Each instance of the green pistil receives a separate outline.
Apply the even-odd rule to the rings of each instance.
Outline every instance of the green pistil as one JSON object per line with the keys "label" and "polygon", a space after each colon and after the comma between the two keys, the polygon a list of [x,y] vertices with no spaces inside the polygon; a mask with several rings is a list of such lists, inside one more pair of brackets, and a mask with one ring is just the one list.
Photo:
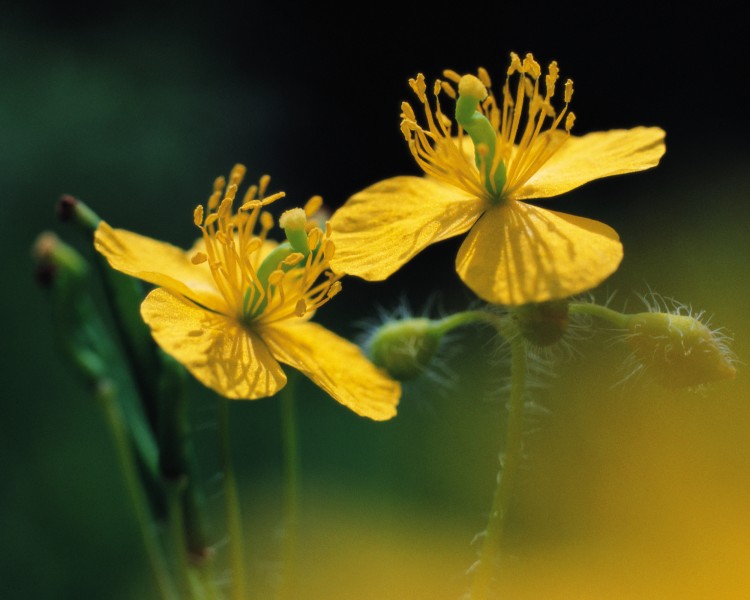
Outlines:
{"label": "green pistil", "polygon": [[256,289],[268,290],[269,285],[268,281],[270,276],[288,256],[296,251],[289,242],[284,242],[278,246],[268,254],[261,264],[256,273],[258,281],[255,285],[248,286],[243,299],[243,307],[247,322],[251,320],[262,313],[265,309],[267,305],[267,296],[259,303],[252,305],[250,303]]}
{"label": "green pistil", "polygon": [[293,251],[302,254],[306,259],[310,252],[308,242],[307,233],[303,230],[286,228],[284,229],[288,242],[293,250]]}
{"label": "green pistil", "polygon": [[485,186],[493,198],[499,200],[506,178],[505,164],[501,160],[492,174],[497,141],[495,129],[487,118],[478,110],[479,104],[487,95],[486,89],[477,78],[469,75],[463,77],[459,85],[459,94],[456,103],[455,117],[457,121],[469,135],[475,147],[475,159],[477,167],[482,171]]}
{"label": "green pistil", "polygon": [[267,305],[267,296],[254,306],[250,305],[252,295],[257,288],[268,291],[269,285],[269,276],[280,267],[284,272],[304,264],[303,260],[295,266],[281,264],[285,259],[295,252],[301,254],[306,258],[311,254],[305,229],[307,219],[303,209],[296,208],[285,212],[281,217],[279,222],[285,233],[287,240],[279,245],[265,258],[256,272],[258,283],[254,286],[249,287],[246,291],[243,300],[243,308],[247,321],[251,320],[261,314]]}

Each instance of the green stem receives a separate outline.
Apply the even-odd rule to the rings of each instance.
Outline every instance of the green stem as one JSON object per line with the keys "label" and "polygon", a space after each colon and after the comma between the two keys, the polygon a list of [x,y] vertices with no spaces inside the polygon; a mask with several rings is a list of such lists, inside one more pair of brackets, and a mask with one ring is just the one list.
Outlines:
{"label": "green stem", "polygon": [[618,312],[603,306],[592,303],[570,303],[568,309],[570,315],[587,315],[594,316],[607,321],[619,328],[627,328],[630,316]]}
{"label": "green stem", "polygon": [[295,377],[290,377],[287,384],[280,394],[283,453],[283,471],[284,475],[283,508],[284,535],[282,540],[280,581],[277,593],[277,600],[288,600],[292,598],[293,582],[293,576],[295,569],[297,546],[297,537],[299,514],[299,489],[300,485],[299,476],[300,468],[298,434],[295,398]]}
{"label": "green stem", "polygon": [[160,596],[163,600],[177,600],[177,596],[151,519],[148,505],[141,486],[123,418],[117,403],[115,391],[113,385],[108,380],[101,380],[95,391],[95,396],[103,410],[112,434],[123,475],[125,485],[132,504],[140,532],[142,541],[154,578],[159,590]]}
{"label": "green stem", "polygon": [[493,325],[500,335],[504,335],[504,329],[508,320],[507,316],[503,316],[482,310],[474,310],[456,313],[433,323],[432,330],[436,335],[442,335],[457,327],[471,324],[482,323]]}
{"label": "green stem", "polygon": [[243,530],[237,485],[231,457],[231,444],[229,410],[229,401],[225,398],[219,398],[219,425],[220,447],[220,461],[223,474],[225,505],[229,543],[230,566],[232,575],[231,600],[246,600],[245,571],[245,564],[243,542]]}
{"label": "green stem", "polygon": [[187,599],[195,597],[191,591],[188,556],[184,524],[184,516],[182,508],[182,499],[186,485],[184,477],[165,482],[170,537],[178,574],[178,585],[180,597]]}
{"label": "green stem", "polygon": [[501,469],[497,479],[497,485],[483,542],[475,572],[470,596],[471,600],[485,600],[488,596],[497,555],[500,547],[515,486],[517,475],[522,459],[524,402],[524,397],[527,368],[527,353],[525,343],[520,336],[511,336],[505,335],[510,338],[512,356],[511,361],[511,389],[508,411],[504,449],[501,461]]}

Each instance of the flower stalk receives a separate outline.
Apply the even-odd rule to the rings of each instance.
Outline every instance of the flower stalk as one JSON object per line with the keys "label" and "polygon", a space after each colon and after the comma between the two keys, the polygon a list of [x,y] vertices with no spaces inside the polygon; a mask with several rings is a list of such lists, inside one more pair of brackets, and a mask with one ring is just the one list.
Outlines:
{"label": "flower stalk", "polygon": [[489,592],[496,566],[511,503],[516,486],[517,474],[522,461],[523,451],[523,434],[524,400],[527,370],[527,352],[526,343],[523,338],[517,335],[508,336],[506,330],[506,337],[510,339],[511,351],[511,386],[506,425],[505,441],[500,461],[500,469],[491,509],[478,560],[475,566],[470,596],[471,600],[484,600],[489,597]]}
{"label": "flower stalk", "polygon": [[281,562],[280,579],[277,594],[277,600],[292,600],[294,591],[294,576],[296,568],[297,546],[298,541],[300,484],[300,461],[296,404],[295,400],[296,384],[297,377],[291,377],[286,386],[280,393],[283,463],[283,535],[281,543]]}
{"label": "flower stalk", "polygon": [[231,589],[230,596],[232,600],[246,600],[246,583],[244,541],[244,535],[237,483],[232,459],[229,408],[229,400],[222,398],[218,398],[218,416],[220,451],[220,462],[223,478],[225,509],[229,542],[229,558],[231,573]]}

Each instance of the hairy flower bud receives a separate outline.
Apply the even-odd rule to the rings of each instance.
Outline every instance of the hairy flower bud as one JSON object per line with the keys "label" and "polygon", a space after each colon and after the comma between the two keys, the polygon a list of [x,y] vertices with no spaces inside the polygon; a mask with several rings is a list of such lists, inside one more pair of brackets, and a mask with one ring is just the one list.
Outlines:
{"label": "hairy flower bud", "polygon": [[663,385],[670,388],[693,387],[734,377],[736,372],[732,355],[726,344],[726,338],[719,331],[715,331],[691,315],[660,312],[645,312],[631,315],[627,323],[627,341],[633,350],[635,359],[646,368],[650,375]]}
{"label": "hairy flower bud", "polygon": [[387,321],[372,334],[367,345],[368,354],[374,364],[386,370],[391,377],[401,381],[415,378],[423,372],[433,357],[438,348],[442,333],[439,329],[435,327],[435,322],[425,318],[408,318],[410,319]]}

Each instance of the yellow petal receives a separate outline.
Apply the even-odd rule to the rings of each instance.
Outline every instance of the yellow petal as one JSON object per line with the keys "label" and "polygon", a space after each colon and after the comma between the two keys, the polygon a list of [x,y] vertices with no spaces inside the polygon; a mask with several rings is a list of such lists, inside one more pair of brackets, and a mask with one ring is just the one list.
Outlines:
{"label": "yellow petal", "polygon": [[386,420],[394,417],[401,392],[400,384],[392,380],[368,361],[358,346],[342,338],[316,323],[300,321],[280,323],[266,327],[259,331],[276,359],[300,371],[335,399],[358,414],[376,420]]}
{"label": "yellow petal", "polygon": [[204,309],[186,299],[167,290],[160,288],[151,292],[142,303],[141,314],[151,329],[153,337],[162,349],[181,363],[202,383],[223,396],[233,399],[255,399],[274,395],[286,384],[286,378],[280,366],[259,337],[232,319]]}
{"label": "yellow petal", "polygon": [[112,268],[156,285],[170,289],[196,301],[201,304],[219,312],[228,312],[225,301],[216,288],[208,264],[195,265],[189,260],[195,252],[186,252],[172,245],[121,229],[114,229],[104,222],[100,222],[95,235],[95,247],[107,260]]}
{"label": "yellow petal", "polygon": [[335,272],[355,275],[368,280],[384,280],[428,245],[468,231],[484,209],[484,202],[455,187],[426,178],[402,176],[381,181],[354,195],[332,216],[331,223],[335,254],[330,265]]}
{"label": "yellow petal", "polygon": [[461,247],[456,260],[457,272],[466,284],[479,296],[489,302],[507,305],[516,305],[562,298],[593,288],[616,270],[623,256],[622,247],[616,232],[609,227],[596,221],[546,210],[520,202],[511,202],[487,211],[469,234]]}
{"label": "yellow petal", "polygon": [[638,127],[628,130],[615,130],[591,133],[580,137],[570,136],[541,168],[524,184],[519,189],[511,191],[510,196],[515,199],[544,198],[556,196],[599,178],[639,171],[656,166],[665,151],[664,138],[666,133],[658,127]]}

